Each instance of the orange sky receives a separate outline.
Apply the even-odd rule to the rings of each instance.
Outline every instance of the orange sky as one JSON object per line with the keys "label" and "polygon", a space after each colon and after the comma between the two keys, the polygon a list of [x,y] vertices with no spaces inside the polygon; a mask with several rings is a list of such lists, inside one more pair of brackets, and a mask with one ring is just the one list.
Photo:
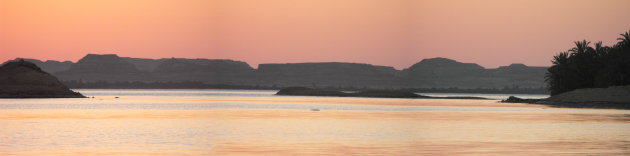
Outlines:
{"label": "orange sky", "polygon": [[624,0],[439,0],[432,1],[412,0],[180,0],[89,0],[0,0],[0,61],[18,57],[76,61],[88,53],[115,53],[121,56],[149,58],[166,58],[175,57],[192,58],[231,59],[245,61],[254,67],[261,63],[314,62],[331,61],[367,63],[405,68],[425,58],[438,57],[448,57],[464,62],[473,62],[491,68],[516,62],[539,66],[547,66],[552,56],[571,47],[573,41],[586,39],[612,45],[619,34],[630,29],[630,1]]}

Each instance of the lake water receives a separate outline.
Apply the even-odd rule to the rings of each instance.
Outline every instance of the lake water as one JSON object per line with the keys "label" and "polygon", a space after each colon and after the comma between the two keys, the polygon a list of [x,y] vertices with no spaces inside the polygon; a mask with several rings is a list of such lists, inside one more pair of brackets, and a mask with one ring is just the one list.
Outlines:
{"label": "lake water", "polygon": [[[0,155],[315,155],[555,155],[630,155],[630,110],[556,108],[540,105],[499,103],[495,100],[390,99],[380,98],[274,96],[275,91],[231,90],[76,90],[92,98],[72,99],[0,99]],[[478,96],[498,99],[505,98],[510,95],[482,94],[433,94],[424,95],[439,96]],[[544,95],[518,95],[529,98],[544,98]]]}

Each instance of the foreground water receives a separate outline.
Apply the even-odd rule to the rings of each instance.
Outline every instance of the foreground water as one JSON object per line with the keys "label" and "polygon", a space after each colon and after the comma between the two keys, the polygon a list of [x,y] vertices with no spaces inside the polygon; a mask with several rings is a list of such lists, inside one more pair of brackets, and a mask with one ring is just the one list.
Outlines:
{"label": "foreground water", "polygon": [[[0,155],[234,155],[444,155],[532,155],[549,154],[572,155],[630,155],[630,110],[553,108],[541,105],[497,103],[497,100],[462,100],[406,99],[273,96],[274,91],[222,90],[77,90],[93,98],[77,99],[0,99]],[[503,98],[507,95],[491,95],[479,94],[473,95],[494,98]],[[462,96],[453,94],[429,94],[435,96]],[[520,95],[524,97],[543,97],[536,95]]]}

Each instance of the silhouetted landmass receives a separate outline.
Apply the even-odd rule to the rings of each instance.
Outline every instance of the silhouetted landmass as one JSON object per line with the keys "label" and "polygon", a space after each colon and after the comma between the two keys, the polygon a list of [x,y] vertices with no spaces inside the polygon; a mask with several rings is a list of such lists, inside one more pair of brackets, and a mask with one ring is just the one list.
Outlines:
{"label": "silhouetted landmass", "polygon": [[338,87],[340,88],[353,86],[355,87],[378,88],[398,88],[403,87],[405,83],[401,75],[399,75],[398,71],[391,67],[368,65],[370,64],[331,62],[326,62],[322,63],[299,63],[277,64],[260,64],[258,69],[252,75],[255,79],[251,83],[263,85],[275,85],[283,87],[292,86],[305,86],[318,88],[329,87]]}
{"label": "silhouetted landmass", "polygon": [[552,59],[553,64],[548,70],[546,76],[552,96],[577,89],[586,88],[602,88],[612,86],[630,85],[630,30],[617,39],[620,41],[611,47],[603,46],[601,42],[596,43],[594,47],[589,46],[590,42],[585,40],[581,41],[576,41],[574,47],[565,52],[561,52]]}
{"label": "silhouetted landmass", "polygon": [[5,64],[0,67],[0,98],[74,98],[85,97],[79,93],[74,92],[65,86],[53,76],[41,70],[38,66],[33,63],[22,60],[5,63]]}
{"label": "silhouetted landmass", "polygon": [[506,103],[528,103],[533,104],[540,101],[545,100],[543,99],[530,99],[520,98],[513,96],[509,96],[507,99],[503,100],[501,100],[501,102]]}
{"label": "silhouetted landmass", "polygon": [[501,102],[515,103],[519,103],[542,104],[557,107],[585,108],[602,108],[625,109],[630,109],[630,86],[612,86],[614,87],[602,88],[590,88],[578,89],[571,91],[555,95],[545,99],[524,99],[513,97],[506,99]]}
{"label": "silhouetted landmass", "polygon": [[496,69],[486,69],[474,63],[463,63],[453,60],[445,58],[433,58],[423,60],[407,69],[403,70],[408,76],[406,77],[409,85],[418,88],[446,88],[450,87],[469,88],[501,88],[505,86],[518,86],[526,88],[537,88],[545,86],[543,77],[547,67],[529,67],[522,64],[513,64],[509,66],[503,66]]}
{"label": "silhouetted landmass", "polygon": [[579,89],[559,94],[552,96],[545,100],[550,102],[573,103],[614,103],[630,105],[630,86],[613,86],[606,88],[589,88]]}
{"label": "silhouetted landmass", "polygon": [[[91,81],[70,80],[62,82],[68,87],[78,89],[241,89],[264,90],[278,90],[286,87],[272,86],[250,85],[238,85],[216,84],[207,84],[202,82],[196,81],[172,82],[153,82],[131,81],[116,82],[104,81]],[[486,93],[490,94],[494,93],[509,94],[547,94],[547,88],[542,87],[540,88],[520,88],[515,86],[513,87],[505,87],[501,89],[489,88],[484,88],[462,89],[456,87],[446,88],[413,88],[391,89],[392,90],[398,90],[425,93]],[[368,88],[348,87],[326,87],[319,89],[334,90],[354,91],[363,90],[368,90]]]}
{"label": "silhouetted landmass", "polygon": [[104,81],[92,81],[88,82],[77,80],[71,80],[67,81],[62,81],[65,85],[71,88],[80,89],[242,89],[265,90],[276,90],[280,88],[272,86],[261,86],[239,85],[217,84],[208,84],[201,82],[195,81],[173,82],[153,82],[131,81],[116,82]]}
{"label": "silhouetted landmass", "polygon": [[387,98],[422,98],[445,99],[486,99],[479,97],[433,97],[415,94],[414,92],[405,91],[397,90],[372,90],[353,92],[345,92],[330,90],[309,88],[305,87],[289,87],[282,89],[275,94],[278,95],[303,96],[324,96],[347,97],[364,97]]}
{"label": "silhouetted landmass", "polygon": [[100,81],[98,80],[107,81],[143,81],[150,80],[152,77],[151,73],[139,71],[134,65],[128,62],[113,54],[99,55],[92,54],[88,54],[83,58],[76,63],[72,64],[68,70],[55,73],[53,74],[62,80],[78,80],[80,79],[85,80]]}
{"label": "silhouetted landmass", "polygon": [[[391,67],[356,63],[330,62],[310,63],[260,64],[258,69],[254,69],[245,62],[228,60],[192,59],[177,58],[151,59],[120,57],[113,54],[100,55],[89,54],[76,63],[72,64],[66,70],[52,73],[64,82],[75,81],[81,82],[69,86],[73,88],[90,86],[91,87],[100,86],[104,88],[120,88],[116,86],[88,85],[96,82],[105,81],[112,85],[141,82],[145,83],[136,86],[159,85],[147,88],[157,88],[164,87],[164,83],[199,82],[205,84],[195,88],[205,88],[209,86],[240,86],[237,88],[274,88],[278,89],[291,86],[299,86],[317,88],[339,88],[351,90],[402,90],[443,92],[454,91],[458,92],[509,93],[545,93],[545,91],[536,91],[545,86],[543,77],[546,67],[531,67],[520,64],[514,64],[493,69],[486,69],[476,64],[459,62],[445,58],[435,58],[423,60],[407,69],[397,70]],[[517,92],[503,92],[508,88],[519,88]]]}
{"label": "silhouetted landmass", "polygon": [[547,94],[549,93],[547,88],[545,87],[533,88],[522,88],[518,86],[506,86],[502,88],[466,88],[464,89],[455,87],[447,88],[404,88],[400,90],[403,90],[416,92],[427,93],[476,93],[499,94]]}
{"label": "silhouetted landmass", "polygon": [[250,78],[251,80],[251,74],[254,69],[250,67],[247,63],[238,61],[226,60],[191,59],[180,59],[172,58],[170,59],[161,59],[162,63],[157,66],[153,71],[154,79],[158,81],[172,81],[176,82],[191,81],[198,81],[210,84],[245,85]]}
{"label": "silhouetted landmass", "polygon": [[350,94],[339,91],[327,90],[320,89],[316,89],[304,87],[290,87],[279,90],[276,94],[277,95],[290,95],[309,96],[347,96]]}
{"label": "silhouetted landmass", "polygon": [[52,60],[48,60],[44,62],[36,59],[20,58],[15,58],[17,59],[7,61],[4,63],[7,63],[13,61],[18,61],[22,60],[30,62],[35,64],[39,67],[44,71],[50,73],[54,73],[68,70],[73,63],[70,61],[63,61],[63,62]]}

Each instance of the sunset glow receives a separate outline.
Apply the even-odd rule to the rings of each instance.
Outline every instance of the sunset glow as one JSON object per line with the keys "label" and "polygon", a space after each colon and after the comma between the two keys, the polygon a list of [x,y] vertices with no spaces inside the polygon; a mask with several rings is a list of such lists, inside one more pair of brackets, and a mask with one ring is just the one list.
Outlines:
{"label": "sunset glow", "polygon": [[465,1],[363,0],[274,0],[258,1],[236,0],[190,0],[182,1],[160,0],[105,0],[99,1],[65,0],[48,1],[40,0],[0,0],[0,60],[9,60],[18,57],[48,60],[67,60],[76,61],[88,53],[114,53],[124,57],[158,58],[178,57],[187,58],[234,59],[247,62],[256,68],[259,63],[312,62],[354,62],[393,66],[399,69],[406,68],[424,58],[446,57],[465,62],[473,62],[491,68],[517,62],[535,66],[548,66],[553,55],[572,46],[574,40],[585,39],[604,42],[605,46],[613,44],[619,33],[629,29],[630,0],[604,0],[600,1],[580,0],[487,0]]}

